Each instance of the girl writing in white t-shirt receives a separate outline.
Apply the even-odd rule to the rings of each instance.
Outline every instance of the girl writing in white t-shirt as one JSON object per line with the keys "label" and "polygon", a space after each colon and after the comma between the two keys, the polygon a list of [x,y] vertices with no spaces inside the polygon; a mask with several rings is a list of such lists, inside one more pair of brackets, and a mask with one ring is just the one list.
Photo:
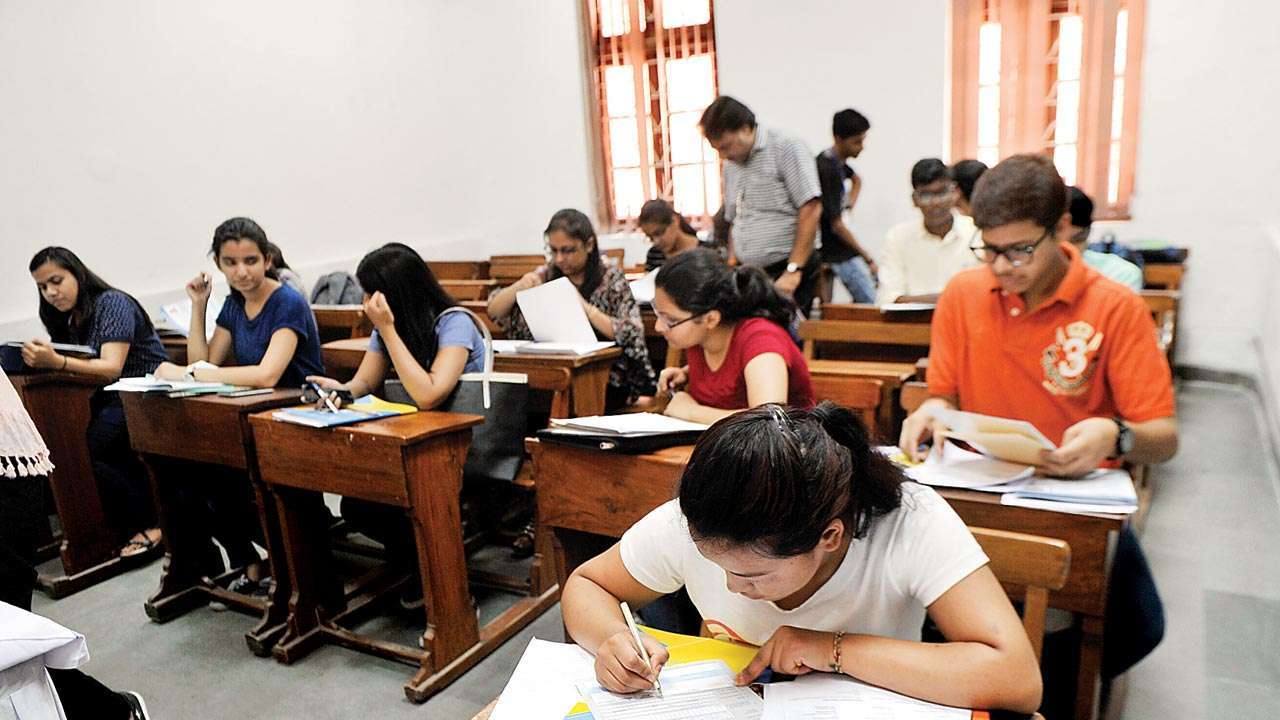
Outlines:
{"label": "girl writing in white t-shirt", "polygon": [[[566,583],[562,598],[565,625],[576,642],[596,655],[596,678],[611,691],[628,692],[648,689],[668,655],[661,643],[642,635],[655,669],[650,670],[639,656],[619,607],[620,600],[637,607],[685,586],[711,635],[762,646],[737,681],[748,684],[767,668],[780,673],[838,672],[914,697],[960,707],[1035,711],[1041,699],[1041,680],[1034,653],[1021,624],[976,541],[953,510],[931,489],[905,480],[898,469],[870,447],[866,430],[851,412],[826,401],[811,411],[766,405],[722,419],[702,435],[680,480],[677,498],[652,511],[624,534],[620,543],[576,569]],[[948,641],[937,645],[920,642],[926,612]]]}

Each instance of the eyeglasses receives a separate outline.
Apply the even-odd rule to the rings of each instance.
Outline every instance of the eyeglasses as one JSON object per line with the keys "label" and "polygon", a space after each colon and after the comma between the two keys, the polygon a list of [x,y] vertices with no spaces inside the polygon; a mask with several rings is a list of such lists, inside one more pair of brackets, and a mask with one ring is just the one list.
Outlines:
{"label": "eyeglasses", "polygon": [[582,246],[576,245],[560,248],[559,248],[548,245],[546,247],[546,252],[549,257],[564,256],[569,256],[574,255],[580,252],[584,249]]}
{"label": "eyeglasses", "polygon": [[663,314],[659,313],[656,316],[657,322],[666,327],[667,330],[671,330],[683,324],[700,317],[706,313],[699,313],[673,322]]}
{"label": "eyeglasses", "polygon": [[947,189],[936,192],[930,192],[914,191],[913,195],[918,202],[924,204],[933,204],[948,201],[952,199],[955,191],[955,186],[951,185]]}
{"label": "eyeglasses", "polygon": [[993,264],[1000,256],[1004,256],[1012,267],[1020,267],[1030,262],[1036,249],[1041,243],[1052,235],[1052,229],[1050,229],[1033,242],[1018,244],[1002,248],[993,247],[984,243],[969,246],[979,260],[986,264]]}

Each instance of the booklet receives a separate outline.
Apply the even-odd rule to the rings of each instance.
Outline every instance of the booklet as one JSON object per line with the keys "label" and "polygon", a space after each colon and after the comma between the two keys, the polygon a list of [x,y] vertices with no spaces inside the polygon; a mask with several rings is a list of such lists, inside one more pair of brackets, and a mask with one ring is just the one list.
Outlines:
{"label": "booklet", "polygon": [[1034,425],[1025,421],[1002,418],[957,410],[943,409],[935,412],[935,417],[948,427],[943,438],[935,438],[935,442],[951,438],[965,441],[984,454],[1006,461],[1028,465],[1039,465],[1041,450],[1056,450],[1056,445],[1041,433]]}
{"label": "booklet", "polygon": [[495,352],[501,354],[535,354],[558,355],[573,355],[577,356],[586,355],[615,346],[614,341],[596,341],[585,343],[540,342],[516,340],[494,340],[492,344]]}
{"label": "booklet", "polygon": [[353,403],[336,411],[326,409],[304,408],[288,408],[276,411],[271,415],[274,420],[318,428],[334,427],[388,417],[416,413],[419,409],[413,405],[389,402],[371,395],[367,395],[358,399]]}

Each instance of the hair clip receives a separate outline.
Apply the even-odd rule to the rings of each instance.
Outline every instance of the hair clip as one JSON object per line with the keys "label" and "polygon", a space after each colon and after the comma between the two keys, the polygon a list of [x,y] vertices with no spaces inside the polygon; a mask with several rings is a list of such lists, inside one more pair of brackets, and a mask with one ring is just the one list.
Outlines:
{"label": "hair clip", "polygon": [[786,411],[781,405],[775,403],[771,403],[767,405],[778,430],[784,437],[788,437],[794,441],[801,455],[805,453],[805,446],[801,439],[794,423]]}

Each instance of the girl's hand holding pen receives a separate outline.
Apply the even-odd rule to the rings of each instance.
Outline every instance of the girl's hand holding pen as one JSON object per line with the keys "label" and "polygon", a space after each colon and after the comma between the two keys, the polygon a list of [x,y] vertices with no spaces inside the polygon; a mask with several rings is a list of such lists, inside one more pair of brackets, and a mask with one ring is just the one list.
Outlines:
{"label": "girl's hand holding pen", "polygon": [[688,381],[688,376],[687,369],[683,367],[670,367],[662,370],[659,375],[657,388],[660,395],[672,395],[686,385]]}

